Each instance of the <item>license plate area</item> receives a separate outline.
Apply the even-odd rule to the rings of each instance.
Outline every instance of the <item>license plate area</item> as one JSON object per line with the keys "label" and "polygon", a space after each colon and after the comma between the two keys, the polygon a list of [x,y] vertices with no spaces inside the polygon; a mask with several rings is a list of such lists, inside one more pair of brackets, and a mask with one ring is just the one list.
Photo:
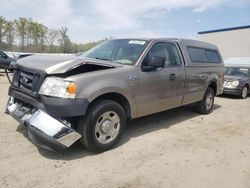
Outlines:
{"label": "license plate area", "polygon": [[13,98],[10,98],[7,108],[9,114],[15,118],[17,120],[22,123],[24,122],[27,117],[29,117],[31,112],[32,108],[29,107],[24,105],[23,103],[15,101]]}
{"label": "license plate area", "polygon": [[18,105],[14,103],[9,106],[8,107],[8,111],[14,115],[18,118],[20,118],[25,114],[31,111],[30,110],[30,109],[24,106],[22,106]]}

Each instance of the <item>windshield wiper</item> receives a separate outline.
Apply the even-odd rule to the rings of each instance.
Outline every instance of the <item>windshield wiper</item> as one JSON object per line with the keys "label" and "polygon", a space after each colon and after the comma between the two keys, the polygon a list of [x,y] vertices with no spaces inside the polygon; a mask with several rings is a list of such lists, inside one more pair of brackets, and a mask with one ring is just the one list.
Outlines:
{"label": "windshield wiper", "polygon": [[96,57],[95,59],[107,61],[111,61],[108,59]]}

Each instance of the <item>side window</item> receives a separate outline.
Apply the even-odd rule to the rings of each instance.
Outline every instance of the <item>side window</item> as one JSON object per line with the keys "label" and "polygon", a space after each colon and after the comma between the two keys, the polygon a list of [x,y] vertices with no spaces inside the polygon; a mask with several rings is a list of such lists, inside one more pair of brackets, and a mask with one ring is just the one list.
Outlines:
{"label": "side window", "polygon": [[188,51],[190,58],[192,62],[208,62],[208,59],[207,58],[205,49],[190,47],[186,48],[188,49]]}
{"label": "side window", "polygon": [[194,63],[220,63],[220,59],[218,54],[217,51],[213,50],[206,49],[193,47],[189,47],[187,48],[191,61]]}
{"label": "side window", "polygon": [[212,50],[206,50],[206,54],[209,62],[212,63],[219,63],[220,61],[220,59],[217,52]]}
{"label": "side window", "polygon": [[157,57],[161,57],[165,59],[165,67],[180,66],[182,63],[180,55],[175,45],[176,44],[170,43],[159,42],[159,43],[154,44],[151,49],[150,49],[148,53],[143,61],[143,66],[147,66],[147,64],[150,59],[150,58],[155,56]]}
{"label": "side window", "polygon": [[170,58],[167,50],[167,46],[166,43],[159,42],[159,43],[154,44],[149,51],[143,61],[142,66],[148,66],[148,64],[151,58],[154,57],[161,57],[165,59],[165,65],[167,61],[170,61]]}
{"label": "side window", "polygon": [[177,48],[175,44],[171,43],[168,43],[168,51],[170,52],[170,56],[171,60],[170,60],[169,64],[166,65],[172,67],[175,66],[181,66],[182,63],[180,55]]}

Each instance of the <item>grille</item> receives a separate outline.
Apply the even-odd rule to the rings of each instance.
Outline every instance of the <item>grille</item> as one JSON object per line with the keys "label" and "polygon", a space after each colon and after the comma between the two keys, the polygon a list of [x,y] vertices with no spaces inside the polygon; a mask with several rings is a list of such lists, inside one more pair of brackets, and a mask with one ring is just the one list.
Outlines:
{"label": "grille", "polygon": [[15,70],[14,76],[13,79],[13,85],[17,88],[23,91],[23,92],[35,95],[39,93],[38,92],[41,80],[41,76],[39,74],[27,71],[19,70]]}

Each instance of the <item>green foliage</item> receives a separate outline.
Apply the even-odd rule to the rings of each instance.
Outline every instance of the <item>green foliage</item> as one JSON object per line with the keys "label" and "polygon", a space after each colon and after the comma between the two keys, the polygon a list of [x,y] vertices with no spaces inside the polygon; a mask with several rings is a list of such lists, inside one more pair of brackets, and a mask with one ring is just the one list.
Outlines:
{"label": "green foliage", "polygon": [[41,23],[34,21],[30,18],[29,19],[21,17],[12,21],[6,20],[4,17],[0,16],[0,50],[13,51],[31,52],[36,53],[34,52],[43,53],[43,52],[50,53],[73,53],[84,52],[103,41],[111,39],[111,37],[106,38],[102,40],[93,42],[85,43],[72,43],[68,34],[68,27],[62,27],[58,29],[49,28]]}
{"label": "green foliage", "polygon": [[113,38],[111,37],[107,37],[102,40],[97,41],[93,42],[91,42],[83,44],[79,43],[81,44],[78,44],[78,52],[84,52],[90,49],[98,44],[107,40],[111,40]]}
{"label": "green foliage", "polygon": [[63,53],[70,53],[71,51],[71,42],[69,37],[67,33],[68,33],[68,29],[66,27],[62,27],[59,31],[59,39],[58,39],[61,49]]}
{"label": "green foliage", "polygon": [[59,33],[59,31],[55,29],[49,29],[46,36],[45,37],[46,42],[48,45],[49,51],[51,54],[54,50],[54,43],[58,37]]}
{"label": "green foliage", "polygon": [[28,32],[27,27],[28,23],[28,20],[25,18],[20,18],[22,17],[18,18],[20,19],[14,20],[17,33],[20,38],[20,42],[21,50],[24,51],[25,43],[25,39]]}
{"label": "green foliage", "polygon": [[0,50],[5,44],[3,42],[3,36],[5,35],[5,31],[6,19],[4,17],[0,16]]}
{"label": "green foliage", "polygon": [[15,30],[14,23],[11,21],[6,21],[5,28],[5,33],[7,48],[11,50],[12,50],[14,40]]}

